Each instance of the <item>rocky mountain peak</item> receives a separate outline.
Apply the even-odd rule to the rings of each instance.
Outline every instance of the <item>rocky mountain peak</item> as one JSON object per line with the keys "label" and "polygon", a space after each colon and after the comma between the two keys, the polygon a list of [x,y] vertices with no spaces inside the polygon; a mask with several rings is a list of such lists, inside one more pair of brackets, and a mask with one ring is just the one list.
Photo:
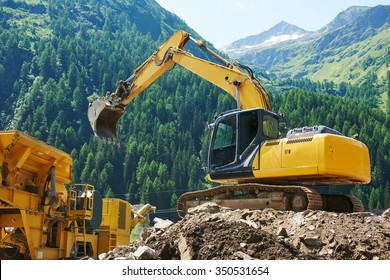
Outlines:
{"label": "rocky mountain peak", "polygon": [[319,30],[319,32],[329,32],[336,29],[341,27],[350,22],[354,20],[363,13],[372,8],[365,6],[352,6],[347,9],[341,12],[329,23]]}
{"label": "rocky mountain peak", "polygon": [[295,25],[289,23],[282,21],[275,25],[268,30],[267,31],[238,40],[227,46],[222,49],[222,51],[229,53],[229,54],[236,51],[244,52],[247,50],[252,50],[273,45],[284,41],[297,39],[309,33],[309,32]]}
{"label": "rocky mountain peak", "polygon": [[385,25],[390,23],[390,5],[378,5],[361,13],[356,19],[356,20],[361,28],[380,28]]}

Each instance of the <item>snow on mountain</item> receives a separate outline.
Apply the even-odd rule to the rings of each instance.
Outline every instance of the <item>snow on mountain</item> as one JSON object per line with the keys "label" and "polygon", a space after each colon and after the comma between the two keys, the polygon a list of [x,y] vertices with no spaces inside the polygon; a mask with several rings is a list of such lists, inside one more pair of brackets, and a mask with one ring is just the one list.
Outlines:
{"label": "snow on mountain", "polygon": [[220,50],[233,56],[257,49],[271,46],[275,44],[290,40],[295,40],[300,38],[311,33],[291,24],[290,24],[283,21],[268,30],[259,34],[251,36],[238,40]]}

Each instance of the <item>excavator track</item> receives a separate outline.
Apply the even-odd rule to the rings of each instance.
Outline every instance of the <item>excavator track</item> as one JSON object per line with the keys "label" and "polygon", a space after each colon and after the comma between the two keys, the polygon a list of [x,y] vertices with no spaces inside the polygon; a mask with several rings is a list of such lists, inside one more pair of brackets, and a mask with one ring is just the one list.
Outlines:
{"label": "excavator track", "polygon": [[356,197],[351,195],[337,194],[322,194],[323,206],[323,210],[325,210],[331,212],[342,212],[346,213],[359,212],[363,212],[364,210],[364,206],[362,202]]}
{"label": "excavator track", "polygon": [[180,196],[177,205],[177,212],[180,217],[184,217],[187,213],[188,209],[207,202],[214,202],[221,206],[237,209],[242,209],[261,210],[267,208],[271,208],[277,210],[290,210],[294,211],[315,210],[322,210],[330,212],[348,213],[364,211],[364,207],[361,201],[357,198],[351,195],[335,194],[321,194],[313,188],[301,186],[279,186],[251,183],[246,184],[232,185],[225,185],[213,188],[213,189],[188,192]]}
{"label": "excavator track", "polygon": [[213,188],[213,189],[188,192],[180,196],[177,205],[177,212],[180,217],[184,217],[187,213],[188,209],[207,202],[214,202],[221,206],[237,209],[242,209],[261,210],[267,208],[272,208],[278,210],[284,210],[303,211],[307,209],[314,210],[321,210],[323,205],[321,194],[311,188],[300,186],[277,186],[252,183],[247,184],[231,185],[225,185]]}

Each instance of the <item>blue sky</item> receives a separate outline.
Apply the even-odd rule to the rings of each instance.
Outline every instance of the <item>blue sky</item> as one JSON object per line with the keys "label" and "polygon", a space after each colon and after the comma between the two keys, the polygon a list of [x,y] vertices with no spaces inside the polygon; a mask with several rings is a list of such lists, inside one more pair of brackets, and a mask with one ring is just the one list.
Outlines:
{"label": "blue sky", "polygon": [[261,0],[156,0],[160,5],[174,13],[182,19],[202,36],[216,47],[220,48],[229,44],[234,41],[250,35],[254,35],[267,30],[276,24],[283,20],[287,22],[298,26],[308,31],[314,31],[319,29],[334,19],[337,14],[351,6],[367,6],[371,7],[382,4],[385,5],[390,5],[390,0],[326,0],[322,1],[306,0],[269,0],[265,1]]}

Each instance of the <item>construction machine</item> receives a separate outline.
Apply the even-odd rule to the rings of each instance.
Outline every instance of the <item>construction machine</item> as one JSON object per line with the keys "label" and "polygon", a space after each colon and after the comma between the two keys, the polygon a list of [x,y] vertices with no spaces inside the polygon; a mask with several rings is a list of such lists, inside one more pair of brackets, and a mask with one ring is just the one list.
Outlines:
{"label": "construction machine", "polygon": [[[116,130],[117,123],[124,113],[127,105],[162,74],[177,64],[185,68],[222,89],[233,97],[237,103],[237,108],[220,114],[210,126],[212,132],[209,146],[207,176],[210,181],[221,183],[218,187],[183,194],[178,200],[177,209],[179,216],[183,217],[189,208],[207,202],[215,202],[220,205],[234,208],[263,209],[269,207],[275,209],[301,211],[307,209],[322,209],[327,211],[350,212],[365,210],[361,201],[351,195],[321,194],[313,187],[359,184],[370,183],[370,168],[369,153],[366,145],[355,138],[348,137],[328,127],[321,125],[303,127],[290,130],[285,138],[280,138],[279,127],[280,116],[272,111],[269,96],[249,67],[225,58],[207,47],[203,41],[194,39],[191,35],[181,30],[171,37],[159,48],[125,81],[120,81],[115,92],[93,102],[88,109],[88,117],[95,136],[114,142],[118,141]],[[216,61],[200,59],[182,48],[191,40],[199,47]]]}
{"label": "construction machine", "polygon": [[27,259],[51,259],[80,258],[86,256],[95,258],[101,253],[107,252],[120,245],[129,245],[131,232],[138,223],[145,221],[148,214],[156,208],[147,204],[137,212],[132,209],[132,205],[128,202],[117,198],[102,198],[92,185],[86,184],[71,184],[72,159],[70,155],[26,134],[15,131],[0,131],[0,253],[0,259],[22,258]]}

